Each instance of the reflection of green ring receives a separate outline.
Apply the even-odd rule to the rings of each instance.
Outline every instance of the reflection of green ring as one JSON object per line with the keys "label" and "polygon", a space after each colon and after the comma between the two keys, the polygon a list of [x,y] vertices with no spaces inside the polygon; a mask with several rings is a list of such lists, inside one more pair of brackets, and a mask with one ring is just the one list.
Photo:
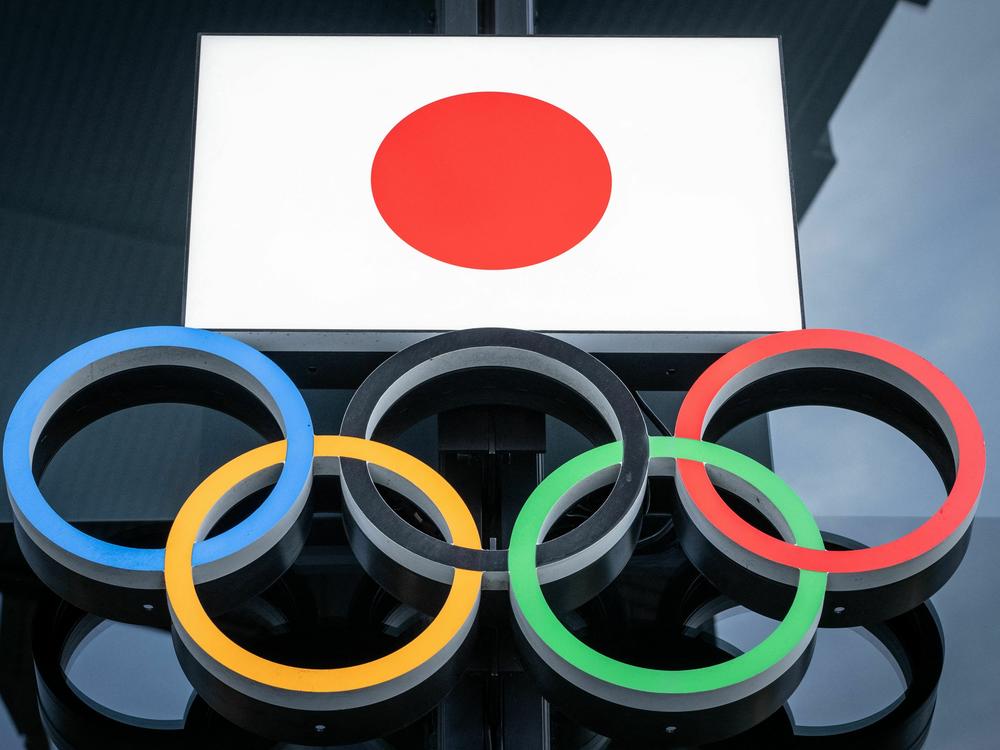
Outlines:
{"label": "reflection of green ring", "polygon": [[[600,685],[645,693],[655,705],[657,696],[686,695],[681,711],[708,708],[733,700],[730,688],[751,681],[802,653],[814,635],[824,599],[827,574],[813,571],[800,571],[798,588],[788,614],[767,638],[748,652],[714,666],[680,670],[662,670],[639,667],[614,660],[585,645],[565,628],[547,604],[542,591],[535,562],[536,545],[561,508],[561,500],[579,483],[620,463],[622,456],[621,443],[610,443],[586,452],[558,468],[533,491],[515,522],[509,547],[510,592],[512,605],[525,636],[529,628],[558,659]],[[812,549],[823,549],[820,531],[804,504],[784,481],[756,461],[724,447],[700,441],[668,437],[650,438],[651,464],[664,459],[686,459],[712,465],[750,484],[774,504],[786,521],[797,545]],[[706,696],[704,703],[692,695],[721,690],[728,695],[716,701]],[[659,710],[673,710],[668,705]]]}

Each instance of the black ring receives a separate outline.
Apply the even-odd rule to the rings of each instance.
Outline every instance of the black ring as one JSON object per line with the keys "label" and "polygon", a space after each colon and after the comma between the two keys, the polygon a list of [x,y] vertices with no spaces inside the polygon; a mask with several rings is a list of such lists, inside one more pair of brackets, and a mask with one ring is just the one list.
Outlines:
{"label": "black ring", "polygon": [[[427,381],[456,372],[489,368],[534,372],[571,389],[601,415],[615,438],[623,441],[624,463],[607,498],[594,514],[568,533],[539,545],[538,557],[546,592],[557,607],[572,607],[587,600],[609,583],[627,562],[637,540],[649,455],[646,425],[633,396],[612,371],[589,354],[565,342],[537,333],[509,329],[487,328],[452,332],[429,338],[397,353],[376,369],[359,387],[347,408],[340,431],[343,435],[371,438],[385,414],[408,393]],[[507,552],[503,550],[475,550],[456,547],[417,530],[394,512],[379,492],[365,463],[344,459],[341,478],[345,504],[345,519],[352,548],[367,572],[400,599],[421,607],[439,596],[455,568],[485,571],[484,589],[504,589],[507,584]]]}

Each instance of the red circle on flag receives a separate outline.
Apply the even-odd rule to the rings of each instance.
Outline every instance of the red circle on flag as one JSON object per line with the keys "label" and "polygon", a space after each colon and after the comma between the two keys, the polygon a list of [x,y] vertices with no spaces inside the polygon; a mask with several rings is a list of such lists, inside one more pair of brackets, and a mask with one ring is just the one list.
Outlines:
{"label": "red circle on flag", "polygon": [[372,195],[379,212],[390,228],[411,247],[435,259],[466,268],[495,270],[519,268],[547,261],[574,247],[594,229],[606,210],[611,194],[611,169],[603,147],[590,130],[570,114],[548,102],[518,94],[499,92],[475,92],[448,97],[432,102],[406,116],[385,136],[374,158],[371,174]]}

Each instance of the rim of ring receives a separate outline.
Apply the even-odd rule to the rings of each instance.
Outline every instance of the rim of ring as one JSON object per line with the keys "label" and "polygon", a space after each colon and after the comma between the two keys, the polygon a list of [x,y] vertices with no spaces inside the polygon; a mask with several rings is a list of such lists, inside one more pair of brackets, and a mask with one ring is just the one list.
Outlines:
{"label": "rim of ring", "polygon": [[[580,526],[540,546],[541,566],[547,581],[564,580],[593,564],[623,539],[641,507],[648,460],[648,436],[644,419],[631,393],[611,370],[593,356],[572,345],[550,336],[516,329],[484,328],[449,332],[428,338],[393,355],[368,376],[352,397],[342,423],[341,434],[370,438],[386,413],[408,393],[440,375],[471,368],[508,368],[526,371],[555,380],[582,399],[599,414],[616,437],[624,442],[625,464],[604,503]],[[413,568],[414,557],[425,565],[414,573],[436,581],[449,566],[487,571],[487,587],[506,588],[507,550],[460,550],[411,527],[392,510],[378,491],[368,470],[355,462],[345,461],[342,476],[346,510],[368,539],[393,560]],[[410,554],[402,560],[399,548]]]}
{"label": "rim of ring", "polygon": [[[463,633],[463,628],[477,611],[482,574],[477,571],[457,570],[446,602],[433,621],[410,642],[388,655],[360,665],[326,669],[299,668],[273,662],[242,648],[222,633],[205,611],[196,592],[190,560],[195,541],[224,510],[218,506],[237,502],[251,490],[255,478],[267,485],[266,471],[282,461],[283,441],[277,441],[244,453],[213,472],[187,499],[174,520],[166,545],[165,582],[171,616],[181,640],[197,659],[199,651],[215,663],[254,683],[295,693],[349,694],[389,682],[423,666]],[[438,473],[412,456],[390,446],[348,436],[316,436],[316,459],[349,457],[378,463],[421,490],[438,508],[455,545],[480,544],[475,523],[463,500]]]}
{"label": "rim of ring", "polygon": [[[54,360],[34,378],[16,402],[4,434],[3,461],[8,491],[16,521],[30,534],[69,554],[61,563],[73,568],[74,559],[125,571],[158,572],[163,570],[164,548],[153,549],[124,546],[100,540],[76,528],[56,513],[43,496],[31,470],[35,443],[56,408],[91,383],[106,377],[147,365],[141,357],[161,348],[169,366],[171,350],[211,356],[248,376],[273,403],[272,412],[290,446],[277,483],[259,507],[239,524],[200,545],[195,551],[197,567],[235,556],[268,536],[303,500],[312,480],[312,422],[301,394],[284,372],[267,357],[246,344],[218,333],[177,326],[153,326],[122,330],[85,342]],[[65,384],[88,369],[97,370],[103,366],[111,369],[69,389]],[[177,365],[219,372],[202,361],[183,362]]]}
{"label": "rim of ring", "polygon": [[[865,573],[907,563],[935,549],[972,520],[985,475],[985,446],[981,427],[970,404],[954,383],[928,361],[902,347],[870,335],[833,329],[805,329],[768,335],[739,346],[716,361],[696,381],[682,403],[677,419],[675,435],[700,440],[710,412],[723,407],[727,399],[714,403],[722,389],[747,368],[777,356],[797,352],[831,350],[860,355],[885,364],[916,381],[943,409],[951,425],[941,425],[943,429],[953,428],[956,442],[956,478],[943,504],[918,528],[889,542],[859,550],[804,550],[757,530],[731,510],[713,488],[702,463],[679,461],[677,475],[700,513],[716,529],[749,552],[770,561],[790,567],[832,573]],[[826,367],[848,370],[833,364]]]}
{"label": "rim of ring", "polygon": [[[548,476],[533,492],[515,521],[510,550],[511,601],[519,622],[530,627],[547,647],[570,666],[604,684],[655,695],[694,694],[720,690],[748,681],[780,664],[797,650],[804,650],[815,632],[822,607],[827,574],[802,570],[799,586],[789,612],[774,631],[758,645],[738,657],[714,666],[682,670],[656,670],[623,663],[586,646],[563,626],[544,599],[534,563],[535,545],[562,497],[580,482],[621,460],[620,444],[612,443],[591,450],[572,459]],[[819,529],[805,505],[778,476],[750,458],[724,447],[700,441],[670,437],[651,437],[651,457],[705,461],[748,482],[771,500],[785,518],[798,544],[814,548],[823,546]],[[706,702],[704,709],[716,704]]]}

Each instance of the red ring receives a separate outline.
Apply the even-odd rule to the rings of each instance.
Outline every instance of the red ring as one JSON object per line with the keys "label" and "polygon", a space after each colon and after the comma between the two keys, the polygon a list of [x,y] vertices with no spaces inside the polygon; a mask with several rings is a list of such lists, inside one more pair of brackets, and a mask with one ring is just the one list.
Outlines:
{"label": "red ring", "polygon": [[711,401],[731,379],[746,368],[773,356],[806,349],[831,349],[851,352],[882,360],[914,378],[928,390],[944,409],[955,431],[958,449],[958,462],[955,481],[947,497],[936,513],[916,529],[888,543],[860,550],[838,551],[804,549],[775,538],[755,528],[738,516],[716,492],[702,463],[685,460],[677,460],[679,474],[696,506],[712,525],[747,550],[767,560],[795,568],[834,573],[858,573],[887,568],[913,560],[945,541],[975,509],[985,475],[985,445],[982,431],[973,409],[959,389],[939,370],[926,360],[900,346],[870,335],[831,329],[805,329],[769,335],[744,344],[720,358],[699,377],[683,401],[677,420],[675,433],[677,437],[700,439]]}

